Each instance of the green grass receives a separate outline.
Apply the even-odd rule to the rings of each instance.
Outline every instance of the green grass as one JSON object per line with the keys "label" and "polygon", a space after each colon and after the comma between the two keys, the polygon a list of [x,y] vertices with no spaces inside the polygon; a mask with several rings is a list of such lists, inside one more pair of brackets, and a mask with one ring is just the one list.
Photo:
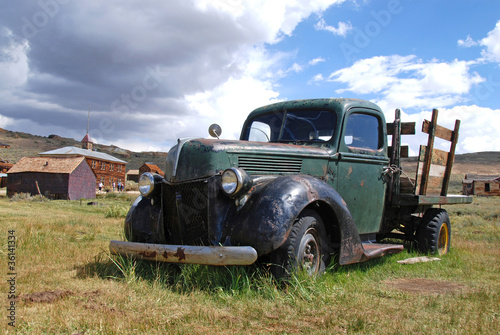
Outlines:
{"label": "green grass", "polygon": [[[94,200],[95,205],[87,205],[87,201],[13,201],[0,196],[0,226],[4,273],[7,277],[7,230],[15,229],[17,238],[16,261],[16,290],[19,297],[16,307],[17,334],[205,334],[297,334],[301,333],[336,334],[496,334],[500,332],[500,280],[500,249],[499,198],[475,198],[473,205],[447,206],[452,222],[452,250],[439,261],[409,265],[398,264],[397,260],[418,256],[416,252],[408,251],[363,263],[347,266],[330,265],[326,273],[319,278],[293,277],[289,285],[278,285],[263,267],[257,265],[245,267],[219,267],[154,263],[108,255],[108,244],[111,239],[123,240],[123,213],[135,198],[125,194],[109,194]],[[50,302],[27,301],[35,293],[56,291],[65,293]],[[0,327],[0,333],[14,333],[4,317]],[[7,286],[2,284],[3,302],[7,301]]]}

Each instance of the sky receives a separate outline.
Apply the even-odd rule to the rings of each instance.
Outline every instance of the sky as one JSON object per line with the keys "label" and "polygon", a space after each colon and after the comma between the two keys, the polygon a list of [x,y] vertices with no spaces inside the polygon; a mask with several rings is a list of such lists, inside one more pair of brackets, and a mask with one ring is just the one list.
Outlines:
{"label": "sky", "polygon": [[[180,137],[208,137],[209,124],[218,123],[222,128],[222,139],[236,139],[247,115],[256,107],[284,100],[337,97],[366,99],[378,103],[391,123],[397,107],[403,111],[403,121],[416,122],[418,135],[403,139],[413,155],[426,140],[419,127],[424,119],[430,120],[432,108],[439,109],[439,124],[453,129],[456,119],[462,120],[457,153],[500,150],[500,0],[201,0],[137,1],[18,0],[0,2],[0,127],[12,131],[20,131],[43,136],[55,134],[80,140],[85,136],[90,109],[89,133],[95,142],[137,151],[167,151]],[[438,142],[434,146],[447,151],[449,144]]]}

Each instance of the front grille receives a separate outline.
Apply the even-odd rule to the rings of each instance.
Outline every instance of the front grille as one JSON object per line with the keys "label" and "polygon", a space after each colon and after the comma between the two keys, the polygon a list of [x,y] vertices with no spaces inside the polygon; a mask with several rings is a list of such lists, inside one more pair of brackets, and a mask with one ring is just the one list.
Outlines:
{"label": "front grille", "polygon": [[170,236],[170,243],[180,243],[188,245],[204,245],[208,243],[208,185],[207,181],[199,181],[172,185],[164,185],[164,210],[165,226]]}
{"label": "front grille", "polygon": [[252,174],[285,174],[300,173],[302,165],[302,159],[282,158],[276,158],[245,156],[239,156],[238,159],[238,167],[244,169],[247,173]]}

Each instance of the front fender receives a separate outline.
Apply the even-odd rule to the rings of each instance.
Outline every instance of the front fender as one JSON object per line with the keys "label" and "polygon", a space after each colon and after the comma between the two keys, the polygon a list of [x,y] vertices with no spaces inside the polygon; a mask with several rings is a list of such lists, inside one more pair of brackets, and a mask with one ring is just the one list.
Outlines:
{"label": "front fender", "polygon": [[147,198],[139,196],[132,205],[125,219],[125,236],[127,240],[131,242],[154,243],[166,243],[164,228],[162,222],[161,207],[159,199],[155,198]]}
{"label": "front fender", "polygon": [[245,205],[236,217],[232,225],[234,228],[230,235],[233,242],[237,242],[241,245],[250,245],[254,247],[260,256],[267,254],[279,248],[287,239],[294,221],[305,208],[315,202],[319,201],[327,205],[332,211],[335,218],[323,218],[326,226],[336,224],[340,225],[341,243],[341,260],[343,255],[358,254],[363,251],[358,232],[348,209],[341,197],[331,186],[316,178],[305,175],[292,175],[279,177],[258,187],[253,191]]}

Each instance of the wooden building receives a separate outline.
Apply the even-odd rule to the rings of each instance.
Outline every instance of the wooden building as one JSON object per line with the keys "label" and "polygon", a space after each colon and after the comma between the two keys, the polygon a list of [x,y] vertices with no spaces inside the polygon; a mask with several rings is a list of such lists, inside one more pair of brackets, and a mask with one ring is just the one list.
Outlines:
{"label": "wooden building", "polygon": [[138,183],[139,179],[139,170],[129,170],[126,175],[126,180],[129,181],[133,181],[137,183]]}
{"label": "wooden building", "polygon": [[3,148],[10,149],[10,145],[5,143],[0,143],[0,148]]}
{"label": "wooden building", "polygon": [[89,165],[84,157],[78,157],[59,158],[51,157],[24,157],[19,161],[9,170],[7,180],[7,195],[10,197],[17,193],[28,193],[32,195],[40,194],[53,199],[66,199],[70,200],[87,199],[95,198],[96,194],[96,177]]}
{"label": "wooden building", "polygon": [[162,175],[160,176],[164,176],[164,172],[156,165],[148,162],[148,163],[143,164],[139,169],[139,176],[146,172],[156,173]]}
{"label": "wooden building", "polygon": [[127,162],[114,157],[108,154],[91,150],[86,148],[93,148],[91,138],[87,134],[82,141],[82,148],[70,146],[54,150],[41,153],[39,155],[43,157],[85,157],[89,165],[94,172],[97,178],[96,181],[96,189],[99,183],[103,183],[104,187],[112,188],[114,183],[115,187],[120,183],[124,184],[126,180],[125,175],[126,171],[125,167]]}
{"label": "wooden building", "polygon": [[0,160],[0,188],[3,188],[7,186],[7,174],[6,174],[9,169],[13,167],[13,164],[2,160]]}
{"label": "wooden building", "polygon": [[467,173],[462,183],[463,187],[462,195],[466,195],[492,196],[500,196],[500,176],[482,175],[477,175],[468,174]]}
{"label": "wooden building", "polygon": [[8,170],[13,167],[14,164],[1,160],[0,161],[0,173],[7,173]]}

